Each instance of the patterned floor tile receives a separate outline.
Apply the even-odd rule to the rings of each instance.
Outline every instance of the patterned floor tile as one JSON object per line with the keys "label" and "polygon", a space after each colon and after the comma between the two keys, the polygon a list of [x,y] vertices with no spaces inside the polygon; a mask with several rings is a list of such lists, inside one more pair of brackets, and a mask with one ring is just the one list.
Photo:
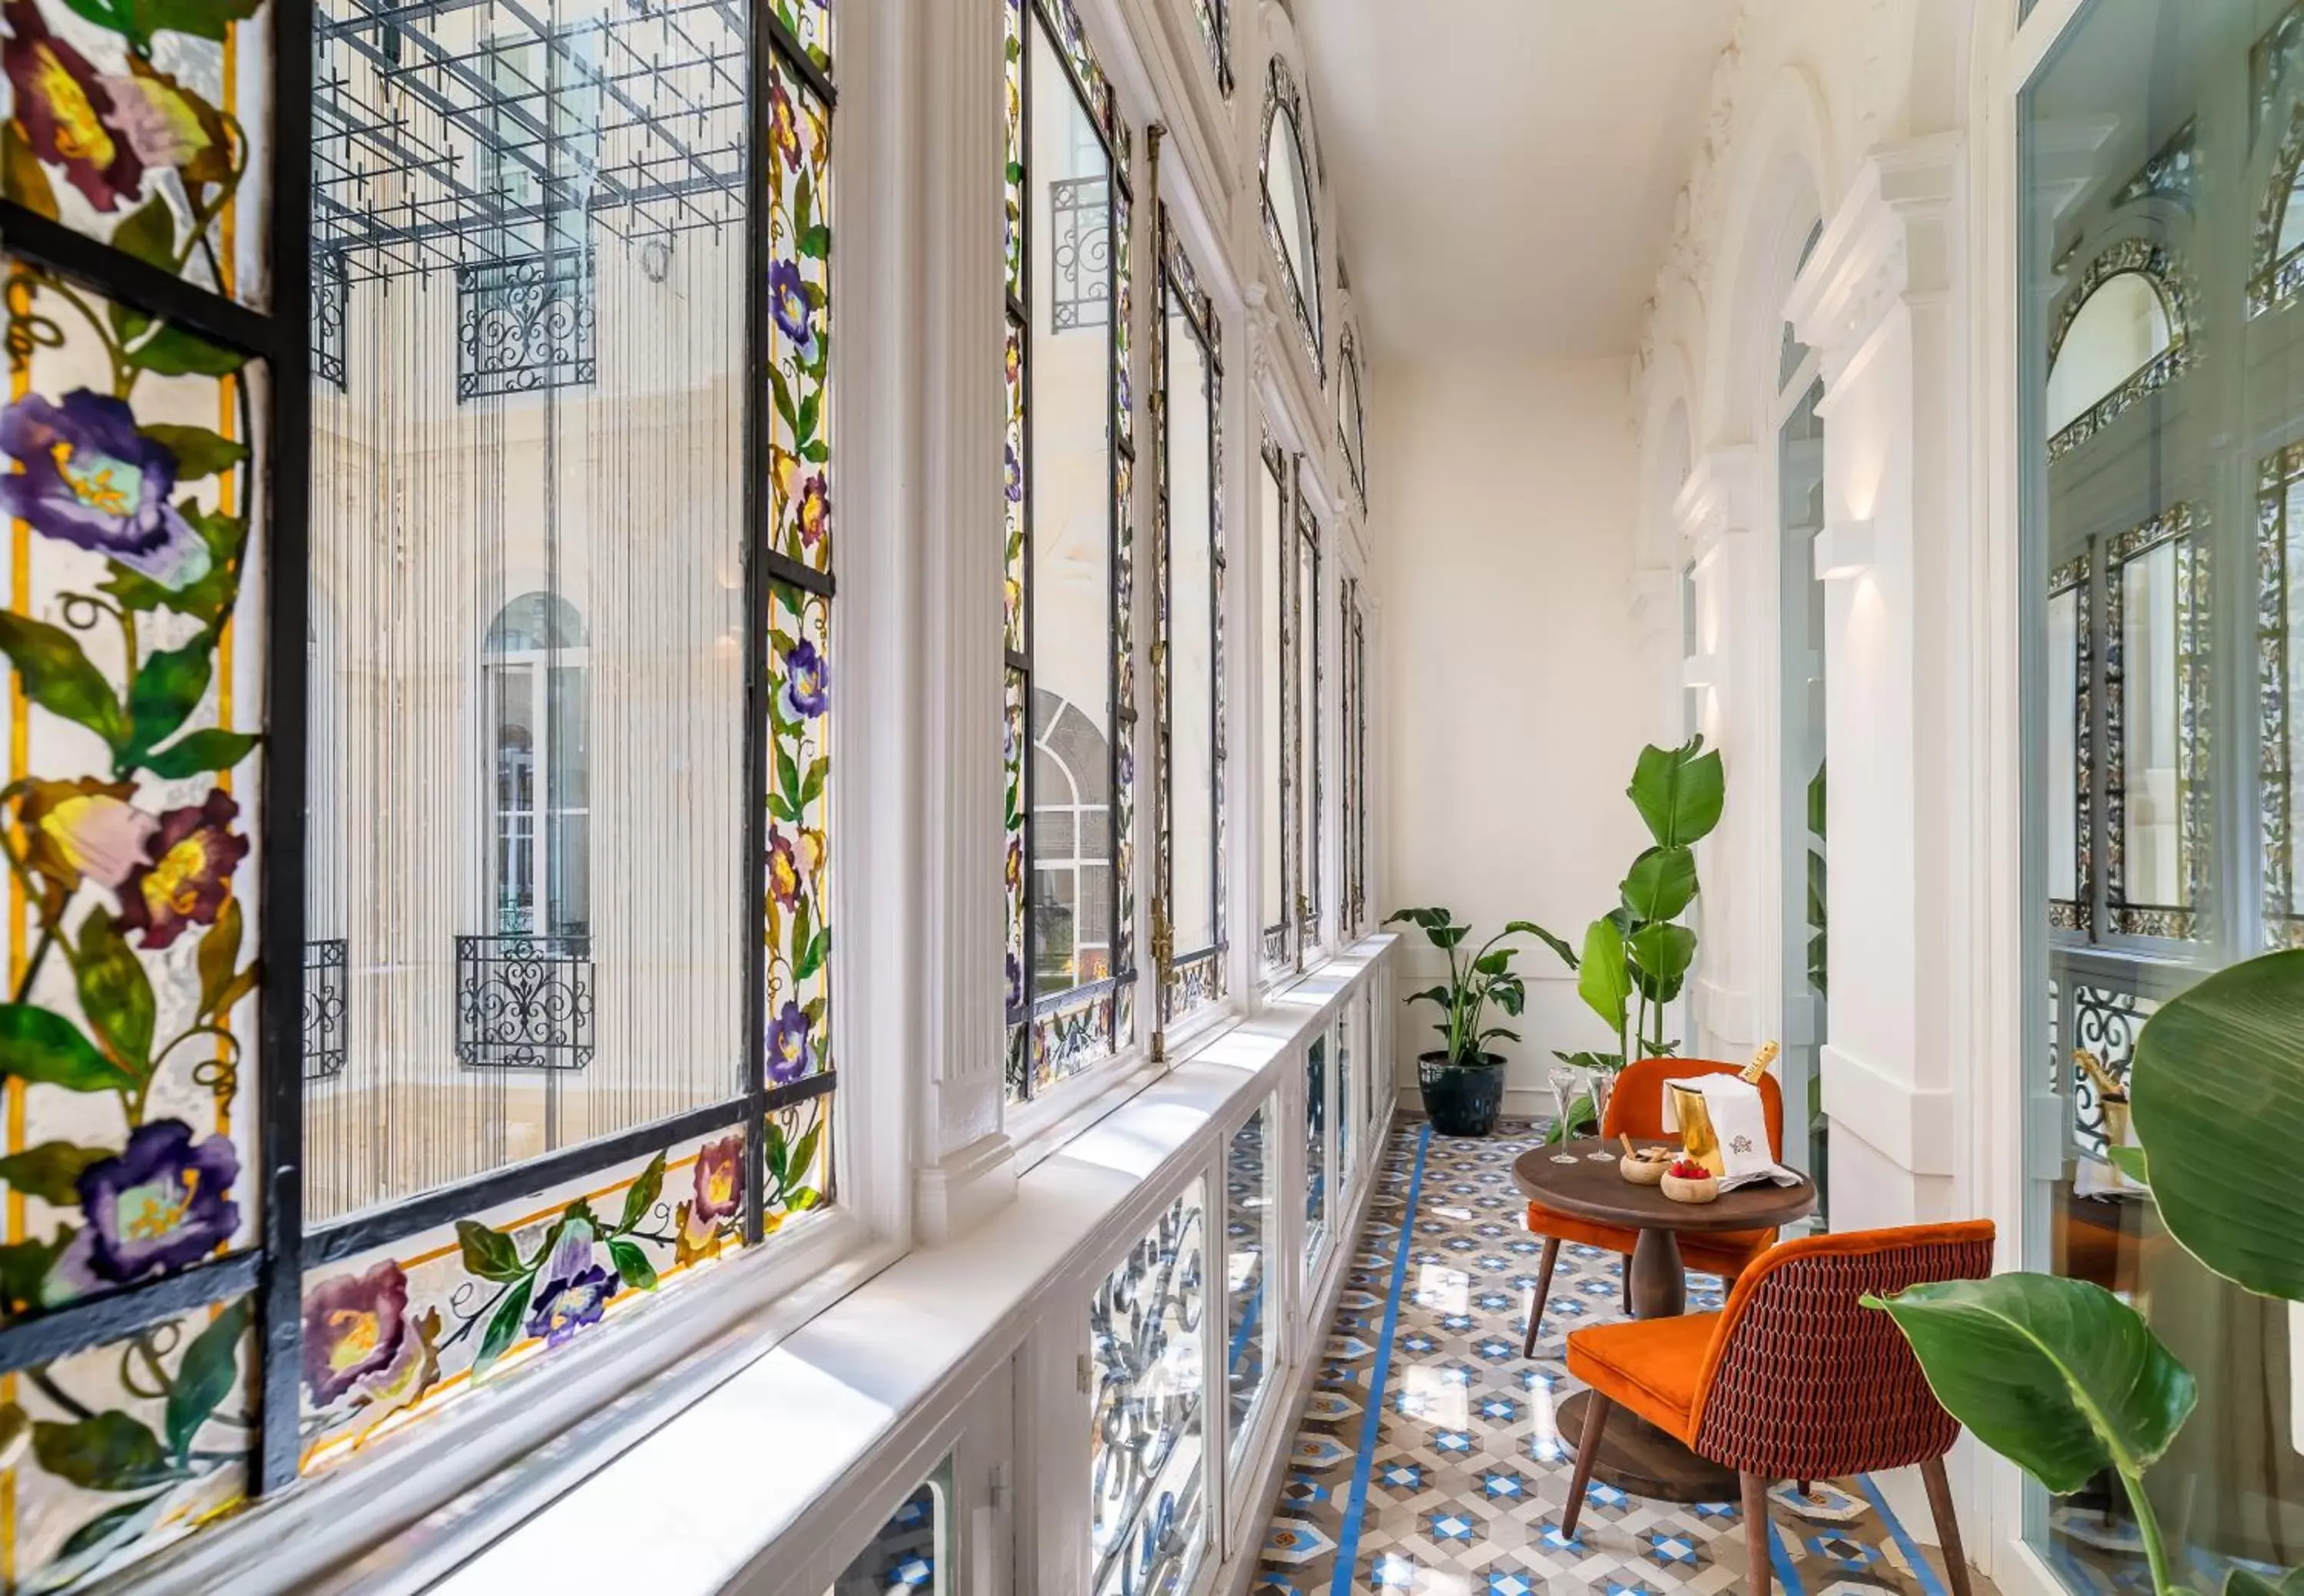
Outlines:
{"label": "patterned floor tile", "polygon": [[[1378,1165],[1369,1224],[1354,1242],[1354,1265],[1321,1349],[1323,1371],[1297,1424],[1291,1462],[1251,1590],[1259,1596],[1380,1592],[1424,1596],[1742,1596],[1745,1557],[1741,1515],[1735,1503],[1685,1505],[1644,1500],[1596,1481],[1572,1541],[1559,1532],[1572,1459],[1555,1422],[1556,1405],[1580,1388],[1563,1364],[1567,1330],[1622,1317],[1622,1267],[1616,1256],[1582,1244],[1563,1247],[1535,1360],[1520,1354],[1540,1244],[1526,1233],[1509,1168],[1542,1127],[1508,1121],[1487,1141],[1440,1139],[1416,1120],[1399,1126]],[[1813,1596],[1860,1591],[1876,1596],[1943,1596],[1940,1565],[1917,1571],[1881,1497],[1862,1481],[1817,1481],[1805,1498],[1788,1483],[1772,1493],[1781,1584]],[[1719,1306],[1720,1282],[1700,1275],[1690,1280],[1690,1310]]]}

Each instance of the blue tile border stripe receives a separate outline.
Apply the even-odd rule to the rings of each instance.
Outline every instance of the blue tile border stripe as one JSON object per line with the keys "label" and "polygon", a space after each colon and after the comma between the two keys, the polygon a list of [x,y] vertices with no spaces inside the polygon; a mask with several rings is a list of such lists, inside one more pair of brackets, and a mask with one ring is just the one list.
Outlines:
{"label": "blue tile border stripe", "polygon": [[1868,1473],[1857,1477],[1857,1484],[1885,1522],[1892,1535],[1911,1566],[1913,1576],[1920,1584],[1927,1596],[1945,1596],[1944,1586],[1925,1552],[1902,1524],[1873,1477]]}
{"label": "blue tile border stripe", "polygon": [[1382,1335],[1365,1402],[1364,1421],[1349,1498],[1337,1541],[1332,1596],[1353,1596],[1359,1543],[1384,1407],[1385,1391],[1419,1200],[1421,1184],[1432,1132],[1428,1123],[1419,1133],[1416,1156],[1395,1245],[1393,1277],[1387,1297]]}

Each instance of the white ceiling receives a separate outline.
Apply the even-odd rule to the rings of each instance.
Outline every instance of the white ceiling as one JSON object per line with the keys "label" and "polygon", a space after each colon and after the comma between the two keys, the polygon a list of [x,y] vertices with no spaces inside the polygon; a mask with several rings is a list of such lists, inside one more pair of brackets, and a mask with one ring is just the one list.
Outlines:
{"label": "white ceiling", "polygon": [[1313,113],[1344,212],[1355,296],[1370,342],[1396,359],[1484,361],[1631,352],[1707,108],[1712,66],[1732,30],[1740,0],[1292,0],[1312,86]]}

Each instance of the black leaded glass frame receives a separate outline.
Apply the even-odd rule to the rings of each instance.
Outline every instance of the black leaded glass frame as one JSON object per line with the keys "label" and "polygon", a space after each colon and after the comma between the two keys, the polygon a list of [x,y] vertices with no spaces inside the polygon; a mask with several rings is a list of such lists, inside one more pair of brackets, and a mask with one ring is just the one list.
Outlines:
{"label": "black leaded glass frame", "polygon": [[[1224,528],[1223,375],[1221,330],[1211,298],[1201,286],[1164,202],[1158,206],[1156,233],[1161,283],[1152,344],[1156,464],[1156,614],[1154,644],[1158,821],[1156,844],[1155,956],[1159,966],[1161,1020],[1165,1025],[1216,1000],[1224,995],[1229,947],[1226,912],[1224,662],[1224,604],[1227,556]],[[1211,636],[1210,685],[1209,898],[1214,938],[1207,947],[1173,949],[1175,882],[1174,832],[1180,800],[1174,777],[1174,517],[1170,470],[1171,417],[1168,408],[1172,321],[1180,316],[1201,348],[1205,363],[1207,423],[1209,581],[1207,595]],[[1152,145],[1156,174],[1159,144]]]}
{"label": "black leaded glass frame", "polygon": [[1279,658],[1278,703],[1265,706],[1274,723],[1265,743],[1275,770],[1279,816],[1276,841],[1281,858],[1281,895],[1277,920],[1261,926],[1260,947],[1261,965],[1268,977],[1301,965],[1295,913],[1300,875],[1295,840],[1299,829],[1297,718],[1296,695],[1293,691],[1296,625],[1294,601],[1296,581],[1294,499],[1298,482],[1279,445],[1266,433],[1260,447],[1261,467],[1274,482],[1278,524],[1260,530],[1271,556],[1264,576],[1274,584],[1271,613],[1277,621]]}
{"label": "black leaded glass frame", "polygon": [[[1317,380],[1326,386],[1327,364],[1321,335],[1321,272],[1322,245],[1314,160],[1309,157],[1304,99],[1293,72],[1277,52],[1270,58],[1258,148],[1260,206],[1264,230],[1290,293],[1294,316]],[[1307,219],[1312,258],[1300,271],[1283,237],[1271,188],[1275,177],[1270,161],[1275,121],[1285,110],[1292,150],[1305,179]]]}
{"label": "black leaded glass frame", "polygon": [[[1114,87],[1098,64],[1072,0],[1008,0],[1013,113],[1007,177],[1012,246],[1005,305],[1008,333],[1021,369],[1012,379],[1021,415],[1011,419],[1022,531],[1010,556],[1022,637],[1011,636],[1004,658],[1009,691],[1022,701],[1023,746],[1009,755],[1021,763],[1010,776],[1023,823],[1013,912],[1021,917],[1021,990],[1013,972],[1008,984],[1005,1083],[1010,1101],[1026,1101],[1117,1052],[1132,1035],[1135,996],[1133,846],[1134,742],[1131,494],[1135,463],[1131,337],[1132,218],[1131,139]],[[1035,28],[1065,64],[1064,80],[1100,141],[1106,160],[1104,304],[1100,319],[1057,318],[1060,327],[1108,326],[1112,344],[1108,478],[1112,508],[1108,598],[1114,645],[1108,675],[1111,719],[1105,802],[1112,876],[1112,970],[1103,977],[1046,995],[1034,992],[1038,933],[1038,827],[1035,826],[1033,702],[1034,603],[1033,547],[1033,233],[1029,159]],[[1090,280],[1095,274],[1084,258],[1074,267]]]}

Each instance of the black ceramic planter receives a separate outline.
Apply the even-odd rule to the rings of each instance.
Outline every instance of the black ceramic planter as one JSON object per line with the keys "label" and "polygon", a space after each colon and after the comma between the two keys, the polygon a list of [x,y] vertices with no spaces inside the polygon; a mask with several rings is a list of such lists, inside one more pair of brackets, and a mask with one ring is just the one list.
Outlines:
{"label": "black ceramic planter", "polygon": [[1485,1137],[1491,1134],[1502,1108],[1506,1063],[1501,1055],[1482,1055],[1478,1063],[1452,1066],[1445,1053],[1434,1052],[1419,1056],[1419,1081],[1425,1110],[1437,1133],[1453,1137]]}

